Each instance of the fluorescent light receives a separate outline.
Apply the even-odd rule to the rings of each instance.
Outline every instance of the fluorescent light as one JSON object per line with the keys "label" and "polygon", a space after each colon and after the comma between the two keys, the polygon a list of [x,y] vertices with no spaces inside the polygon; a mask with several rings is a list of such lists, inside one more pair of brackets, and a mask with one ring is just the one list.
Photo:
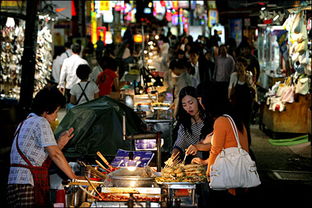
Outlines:
{"label": "fluorescent light", "polygon": [[266,9],[266,7],[262,7],[261,9],[262,11]]}
{"label": "fluorescent light", "polygon": [[273,21],[276,21],[279,17],[279,15],[276,15],[273,19]]}

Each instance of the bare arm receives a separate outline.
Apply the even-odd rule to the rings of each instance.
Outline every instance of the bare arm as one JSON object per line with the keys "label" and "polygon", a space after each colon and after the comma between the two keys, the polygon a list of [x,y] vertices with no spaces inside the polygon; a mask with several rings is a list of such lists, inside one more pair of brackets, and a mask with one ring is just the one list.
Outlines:
{"label": "bare arm", "polygon": [[99,92],[94,94],[94,99],[95,99],[99,98]]}
{"label": "bare arm", "polygon": [[119,77],[116,77],[114,80],[113,84],[115,89],[115,91],[119,91]]}
{"label": "bare arm", "polygon": [[49,156],[52,160],[57,166],[59,168],[71,179],[76,179],[77,177],[70,166],[69,165],[64,155],[60,149],[57,145],[52,145],[54,146],[50,146],[46,147],[47,153],[48,151]]}

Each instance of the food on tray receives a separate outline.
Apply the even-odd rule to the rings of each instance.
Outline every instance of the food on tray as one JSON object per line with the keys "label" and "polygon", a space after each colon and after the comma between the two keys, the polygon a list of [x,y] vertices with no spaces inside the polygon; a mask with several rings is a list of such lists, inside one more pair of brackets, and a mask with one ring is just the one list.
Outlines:
{"label": "food on tray", "polygon": [[[130,194],[118,194],[104,193],[100,193],[102,197],[101,201],[128,201],[130,197]],[[133,197],[135,201],[144,201],[157,202],[161,199],[160,198],[156,196],[154,197],[150,197],[142,195],[139,195],[133,194]]]}
{"label": "food on tray", "polygon": [[161,177],[156,177],[155,179],[157,183],[164,182],[202,182],[206,180],[206,176],[205,174],[206,170],[206,166],[195,164],[184,165],[180,163],[172,167],[166,167],[162,169],[161,173]]}

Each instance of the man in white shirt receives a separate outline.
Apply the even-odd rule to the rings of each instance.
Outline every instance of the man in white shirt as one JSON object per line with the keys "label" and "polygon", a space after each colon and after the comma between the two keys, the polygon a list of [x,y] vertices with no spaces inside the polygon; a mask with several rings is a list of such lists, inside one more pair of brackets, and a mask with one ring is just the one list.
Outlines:
{"label": "man in white shirt", "polygon": [[88,64],[88,62],[80,57],[79,54],[81,50],[81,48],[79,44],[73,44],[72,49],[73,54],[70,57],[65,59],[62,66],[61,71],[59,83],[58,87],[60,91],[64,94],[64,92],[67,99],[68,103],[70,99],[70,89],[71,89],[73,85],[77,84],[81,80],[77,77],[76,72],[76,70],[80,64]]}

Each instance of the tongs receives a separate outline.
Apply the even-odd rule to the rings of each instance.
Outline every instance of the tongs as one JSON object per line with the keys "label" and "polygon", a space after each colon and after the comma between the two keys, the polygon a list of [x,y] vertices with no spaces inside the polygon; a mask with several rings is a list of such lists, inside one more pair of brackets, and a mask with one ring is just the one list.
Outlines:
{"label": "tongs", "polygon": [[187,149],[185,149],[185,153],[182,163],[184,166],[187,156],[190,154],[187,154]]}
{"label": "tongs", "polygon": [[185,153],[182,163],[184,166],[186,158],[188,155],[189,154]]}

